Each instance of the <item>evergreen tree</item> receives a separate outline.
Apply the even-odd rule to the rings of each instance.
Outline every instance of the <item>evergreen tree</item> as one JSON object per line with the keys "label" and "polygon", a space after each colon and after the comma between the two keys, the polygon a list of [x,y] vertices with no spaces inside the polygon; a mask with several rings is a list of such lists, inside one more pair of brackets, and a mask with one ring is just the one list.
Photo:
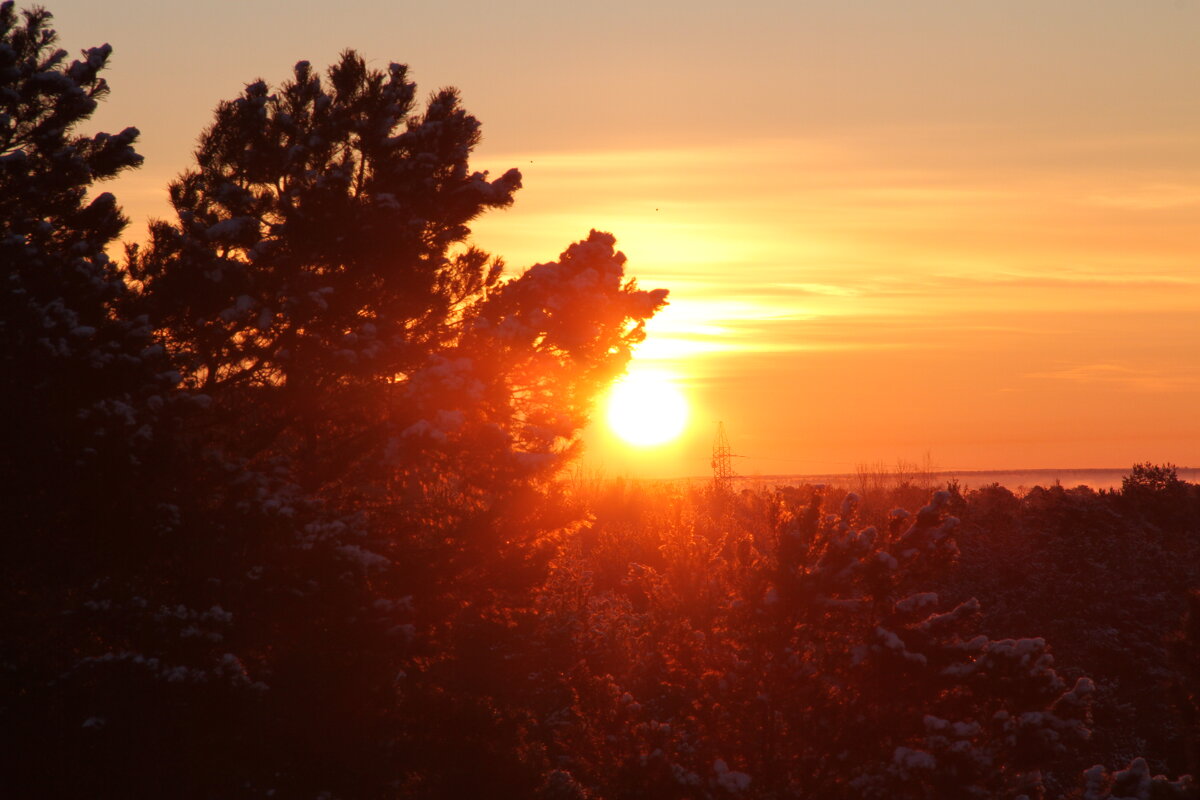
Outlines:
{"label": "evergreen tree", "polygon": [[[148,313],[179,367],[183,394],[207,407],[181,435],[191,456],[182,474],[197,493],[180,499],[176,539],[188,557],[173,576],[187,623],[218,607],[233,620],[193,665],[233,658],[245,680],[250,713],[207,724],[215,739],[233,743],[211,757],[229,765],[229,783],[370,797],[403,788],[404,796],[472,796],[487,790],[525,796],[542,782],[546,766],[537,748],[520,748],[529,731],[520,635],[531,623],[532,592],[570,517],[556,501],[555,475],[575,453],[593,395],[622,369],[645,321],[664,303],[665,292],[645,292],[624,278],[624,261],[611,236],[594,232],[559,258],[505,281],[500,261],[469,245],[469,222],[487,209],[507,206],[521,181],[515,169],[494,180],[467,167],[480,128],[450,89],[436,93],[419,114],[404,66],[372,71],[351,51],[321,77],[304,61],[277,91],[258,81],[219,109],[197,152],[197,166],[170,186],[178,221],[154,223],[149,247],[129,250],[129,272],[141,287],[138,308]],[[165,639],[153,657],[178,660]]]}
{"label": "evergreen tree", "polygon": [[130,296],[120,271],[105,253],[127,223],[111,193],[96,192],[96,184],[142,163],[132,146],[139,132],[130,127],[116,134],[79,132],[109,89],[101,75],[111,53],[109,45],[90,48],[74,62],[58,47],[49,12],[40,8],[18,13],[12,2],[2,2],[0,10],[0,414],[0,499],[4,516],[0,552],[0,726],[14,733],[0,763],[0,793],[10,796],[50,795],[55,781],[76,773],[91,730],[101,723],[89,716],[71,677],[81,662],[129,631],[128,619],[102,604],[116,585],[124,595],[137,583],[162,581],[145,555],[161,545],[155,482],[163,457],[163,422],[177,378],[146,321],[123,313]]}
{"label": "evergreen tree", "polygon": [[[109,88],[100,76],[112,49],[106,45],[85,50],[83,59],[68,63],[44,9],[16,13],[13,2],[0,3],[0,267],[3,271],[0,306],[0,411],[6,423],[0,430],[0,485],[12,502],[9,519],[69,511],[61,500],[66,492],[114,485],[98,474],[132,463],[149,436],[153,409],[161,406],[165,365],[144,321],[124,319],[113,313],[126,291],[122,277],[105,252],[127,223],[110,193],[90,194],[94,184],[142,163],[132,146],[138,132],[130,127],[118,134],[79,135],[75,129],[87,120]],[[91,538],[80,531],[78,545]]]}
{"label": "evergreen tree", "polygon": [[[643,292],[627,280],[611,236],[594,233],[552,262],[505,282],[501,263],[468,244],[468,224],[479,212],[509,204],[521,178],[514,169],[495,181],[466,167],[480,127],[449,90],[435,94],[421,115],[411,114],[415,89],[397,64],[380,73],[347,52],[323,82],[304,62],[276,94],[259,81],[220,109],[197,154],[198,166],[170,187],[179,221],[154,223],[148,249],[130,248],[124,274],[104,253],[126,223],[110,194],[88,195],[92,183],[137,165],[135,130],[84,137],[71,133],[103,95],[107,45],[67,66],[43,10],[18,14],[7,2],[0,9],[0,249],[5,274],[0,345],[6,427],[0,463],[12,532],[4,542],[4,639],[22,646],[5,654],[3,719],[24,741],[5,752],[4,787],[22,796],[215,796],[334,792],[342,796],[465,796],[484,786],[526,795],[548,779],[541,751],[518,746],[528,732],[521,685],[494,667],[522,650],[514,636],[530,624],[530,595],[569,516],[555,500],[554,474],[572,456],[594,392],[621,369],[666,292]],[[473,753],[478,770],[461,770],[461,754]]]}

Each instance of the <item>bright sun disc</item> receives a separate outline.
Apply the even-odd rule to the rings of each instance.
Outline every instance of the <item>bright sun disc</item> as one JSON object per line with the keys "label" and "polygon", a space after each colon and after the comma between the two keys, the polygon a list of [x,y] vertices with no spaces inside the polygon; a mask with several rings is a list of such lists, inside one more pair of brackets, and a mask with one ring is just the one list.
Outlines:
{"label": "bright sun disc", "polygon": [[650,446],[664,443],[677,437],[684,429],[688,415],[688,406],[684,397],[667,376],[656,373],[637,373],[626,376],[614,385],[607,406],[607,423],[622,440],[637,446]]}

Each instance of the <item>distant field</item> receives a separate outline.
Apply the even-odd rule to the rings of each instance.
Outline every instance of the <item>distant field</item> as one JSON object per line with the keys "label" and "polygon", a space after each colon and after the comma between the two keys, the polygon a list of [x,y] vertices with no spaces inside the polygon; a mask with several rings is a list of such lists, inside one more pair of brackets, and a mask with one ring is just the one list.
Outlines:
{"label": "distant field", "polygon": [[[1059,483],[1069,488],[1084,484],[1096,490],[1119,488],[1123,478],[1129,472],[1129,468],[1115,469],[1048,469],[985,471],[940,471],[909,476],[909,480],[914,483],[928,482],[933,485],[942,485],[955,478],[965,490],[997,483],[1014,491],[1040,486],[1049,486]],[[861,483],[863,477],[856,473],[815,475],[765,475],[745,476],[743,480],[754,485],[787,485],[824,483],[836,486],[852,488]],[[1200,482],[1200,468],[1180,467],[1177,471],[1179,479],[1190,482]],[[897,475],[872,475],[871,480],[896,481]]]}

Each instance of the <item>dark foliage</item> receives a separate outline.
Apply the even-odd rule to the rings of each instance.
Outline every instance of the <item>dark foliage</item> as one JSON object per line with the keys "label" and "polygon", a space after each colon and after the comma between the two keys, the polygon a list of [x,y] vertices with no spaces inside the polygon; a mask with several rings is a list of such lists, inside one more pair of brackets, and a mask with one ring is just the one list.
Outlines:
{"label": "dark foliage", "polygon": [[[907,479],[895,493],[850,494],[831,512],[831,490],[811,486],[735,494],[618,482],[591,487],[562,479],[595,394],[622,369],[666,292],[638,290],[611,235],[594,232],[553,260],[507,279],[500,262],[470,245],[470,222],[513,201],[518,172],[492,179],[467,165],[480,128],[448,89],[418,108],[403,65],[375,71],[350,51],[322,77],[303,61],[278,89],[258,80],[218,109],[189,170],[170,186],[176,219],[153,223],[149,245],[130,249],[120,269],[105,254],[125,224],[113,198],[92,185],[138,163],[134,132],[76,135],[104,93],[105,46],[68,65],[41,10],[22,14],[0,3],[0,409],[7,417],[0,448],[5,524],[0,561],[0,725],[14,734],[0,762],[0,795],[16,797],[606,798],[1195,798],[1194,784],[1152,776],[1196,768],[1198,492],[1169,466],[1136,465],[1119,494],[1053,487],[1018,497],[1000,487],[932,492]],[[930,497],[914,515],[899,507]]]}
{"label": "dark foliage", "polygon": [[127,223],[110,193],[93,193],[96,184],[142,162],[132,147],[137,130],[83,135],[77,133],[108,89],[100,74],[111,52],[107,45],[86,50],[80,60],[68,61],[42,9],[18,13],[11,2],[0,2],[0,388],[0,502],[4,508],[0,543],[0,722],[12,735],[0,758],[2,778],[21,786],[71,771],[87,710],[63,681],[93,649],[99,630],[87,617],[91,591],[119,574],[138,574],[148,566],[143,556],[160,545],[157,468],[166,459],[160,433],[177,377],[146,320],[125,313],[130,290],[105,252]]}
{"label": "dark foliage", "polygon": [[[23,531],[57,513],[69,515],[58,492],[64,480],[77,492],[96,486],[95,473],[120,470],[106,488],[121,487],[148,440],[153,412],[163,400],[155,395],[173,384],[173,377],[159,374],[168,367],[144,322],[114,314],[127,288],[105,251],[126,224],[111,193],[87,196],[94,184],[141,163],[132,146],[138,131],[82,136],[74,132],[108,90],[99,74],[110,54],[107,45],[85,51],[83,59],[68,63],[43,10],[17,13],[11,2],[0,3],[0,264],[3,270],[0,310],[0,412],[6,424],[0,427],[0,484],[10,502],[5,514]],[[71,544],[86,548],[90,536],[77,529],[80,519],[58,521],[56,536],[73,536]],[[33,533],[9,537],[9,546],[40,548]]]}
{"label": "dark foliage", "polygon": [[[1127,512],[1120,496],[1051,486],[1019,497],[999,486],[944,492],[914,517],[896,510],[871,528],[852,524],[859,503],[851,496],[837,515],[824,512],[826,488],[794,487],[724,499],[662,487],[614,484],[581,500],[595,518],[556,564],[544,595],[555,640],[546,655],[568,684],[547,707],[559,744],[559,764],[598,797],[782,797],[1196,797],[1195,783],[1152,776],[1189,772],[1195,721],[1192,623],[1181,620],[1189,589],[1200,583],[1195,533],[1188,544]],[[879,493],[869,504],[887,508],[889,497]],[[953,526],[950,507],[964,520]]]}
{"label": "dark foliage", "polygon": [[[1090,758],[1116,767],[1144,755],[1153,771],[1179,774],[1195,771],[1186,754],[1191,736],[1177,693],[1182,673],[1168,657],[1168,641],[1183,623],[1189,591],[1200,585],[1200,556],[1194,486],[1183,483],[1144,492],[1145,469],[1134,468],[1120,493],[1096,492],[1086,487],[1036,487],[1021,499],[995,487],[968,492],[967,534],[961,537],[962,557],[956,571],[938,581],[943,591],[955,596],[970,594],[984,602],[984,625],[990,635],[1007,635],[1019,631],[1047,637],[1068,674],[1088,674],[1097,684],[1094,735],[1082,752]],[[1166,528],[1155,523],[1169,518],[1175,521]]]}

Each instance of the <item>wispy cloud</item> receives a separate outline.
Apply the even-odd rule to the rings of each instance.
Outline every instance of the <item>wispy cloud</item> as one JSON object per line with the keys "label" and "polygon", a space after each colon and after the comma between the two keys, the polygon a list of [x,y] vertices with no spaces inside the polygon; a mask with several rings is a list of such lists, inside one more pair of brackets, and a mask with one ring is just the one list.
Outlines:
{"label": "wispy cloud", "polygon": [[1070,289],[1121,289],[1138,288],[1160,290],[1164,288],[1200,288],[1200,275],[1144,274],[1117,273],[1097,271],[1090,272],[1082,270],[1058,267],[1049,267],[1042,271],[1022,270],[986,270],[981,272],[940,275],[935,278],[945,286],[963,285],[974,286]]}
{"label": "wispy cloud", "polygon": [[1109,363],[1095,363],[1074,366],[1050,371],[1028,373],[1023,377],[1068,382],[1078,384],[1094,384],[1101,387],[1143,392],[1168,392],[1193,390],[1200,387],[1200,375],[1174,372]]}
{"label": "wispy cloud", "polygon": [[1179,184],[1161,183],[1127,187],[1117,191],[1095,193],[1086,198],[1090,203],[1101,206],[1136,211],[1153,211],[1167,209],[1186,208],[1200,205],[1200,184]]}

